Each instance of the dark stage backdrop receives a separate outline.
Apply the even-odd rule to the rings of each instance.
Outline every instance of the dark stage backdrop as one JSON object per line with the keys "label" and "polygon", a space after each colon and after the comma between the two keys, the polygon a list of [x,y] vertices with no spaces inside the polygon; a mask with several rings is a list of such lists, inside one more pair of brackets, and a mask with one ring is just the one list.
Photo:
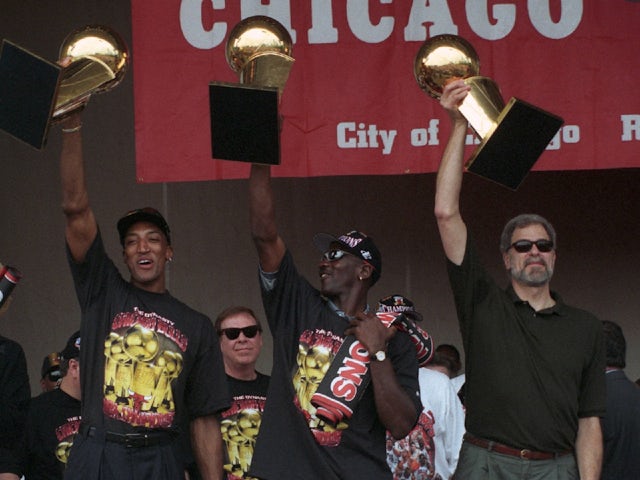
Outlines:
{"label": "dark stage backdrop", "polygon": [[[177,297],[213,318],[229,304],[246,304],[263,315],[256,275],[256,255],[249,235],[246,179],[158,184],[136,184],[133,90],[133,75],[130,71],[121,86],[109,93],[93,97],[85,113],[83,130],[90,196],[109,251],[118,265],[123,263],[114,223],[126,210],[151,204],[164,212],[172,228],[176,254],[170,270],[169,289]],[[592,311],[600,317],[621,323],[629,344],[627,372],[634,380],[640,376],[640,330],[639,313],[640,229],[640,168],[619,170],[532,172],[516,193],[469,174],[465,179],[462,203],[463,214],[480,245],[482,255],[496,276],[506,281],[497,247],[499,235],[505,220],[520,212],[533,211],[546,215],[557,227],[559,238],[557,271],[553,284],[566,301]],[[310,239],[315,232],[322,231],[339,234],[356,227],[372,235],[383,252],[384,274],[371,293],[370,302],[391,293],[401,293],[412,299],[425,316],[425,327],[439,343],[461,344],[442,251],[433,214],[435,174],[274,179],[280,230],[302,270],[314,284],[318,257]],[[45,354],[62,348],[67,337],[79,326],[79,311],[65,257],[58,166],[61,133],[54,128],[44,151],[36,151],[0,131],[1,205],[0,261],[19,267],[25,276],[15,291],[10,311],[0,319],[0,333],[20,342],[26,351],[32,387],[37,394],[40,364]],[[0,17],[0,37],[10,39],[47,59],[56,60],[61,40],[74,28],[96,22],[113,26],[131,44],[130,5],[128,1],[69,0],[65,1],[5,0]],[[259,368],[268,374],[271,364],[271,339],[267,336]],[[586,69],[569,73],[579,86]]]}

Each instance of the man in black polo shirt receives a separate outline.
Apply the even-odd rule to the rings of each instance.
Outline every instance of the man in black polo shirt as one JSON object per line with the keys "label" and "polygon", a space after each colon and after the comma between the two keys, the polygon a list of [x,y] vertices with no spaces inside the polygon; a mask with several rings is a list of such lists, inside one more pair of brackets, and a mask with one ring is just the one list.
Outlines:
{"label": "man in black polo shirt", "polygon": [[504,291],[491,279],[479,260],[474,243],[460,214],[459,199],[463,174],[464,140],[469,126],[457,107],[470,89],[463,81],[459,80],[446,85],[440,101],[452,120],[452,131],[438,172],[435,203],[435,212],[445,252],[466,355],[466,433],[455,478],[477,480],[554,478],[561,480],[577,478],[595,480],[599,478],[602,456],[602,435],[599,418],[605,411],[604,355],[601,324],[593,315],[565,304],[549,285],[556,259],[556,237],[554,229],[544,218],[534,214],[521,215],[508,222],[503,232],[500,247],[505,267],[510,276],[510,286]]}

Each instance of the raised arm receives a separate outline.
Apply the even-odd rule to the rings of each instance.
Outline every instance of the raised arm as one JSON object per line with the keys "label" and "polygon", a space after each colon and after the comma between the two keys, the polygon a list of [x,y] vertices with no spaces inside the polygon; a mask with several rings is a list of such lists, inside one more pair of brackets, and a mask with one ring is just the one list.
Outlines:
{"label": "raised arm", "polygon": [[62,130],[62,148],[60,162],[60,169],[62,188],[62,208],[66,218],[65,236],[72,256],[76,261],[83,261],[86,253],[97,234],[97,224],[93,212],[90,207],[86,186],[82,150],[82,143],[81,130],[82,126],[80,112],[75,112],[61,122]]}
{"label": "raised arm", "polygon": [[284,242],[277,232],[273,195],[271,187],[271,177],[270,166],[252,164],[249,182],[249,201],[251,232],[258,254],[261,267],[266,272],[277,272],[285,252],[285,246]]}
{"label": "raised arm", "polygon": [[464,154],[464,142],[468,128],[468,123],[459,111],[458,106],[470,89],[461,79],[447,85],[444,89],[440,102],[448,113],[452,121],[452,130],[441,161],[437,176],[435,200],[435,213],[442,242],[447,258],[457,265],[461,264],[464,257],[467,233],[466,226],[460,214],[459,201],[463,176]]}

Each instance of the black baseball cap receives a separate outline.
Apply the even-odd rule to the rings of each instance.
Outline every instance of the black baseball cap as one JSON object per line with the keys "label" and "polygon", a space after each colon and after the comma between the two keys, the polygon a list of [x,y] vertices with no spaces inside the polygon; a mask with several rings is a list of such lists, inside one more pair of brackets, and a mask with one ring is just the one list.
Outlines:
{"label": "black baseball cap", "polygon": [[60,377],[60,354],[57,352],[53,352],[44,357],[41,369],[41,378],[43,378],[48,374],[52,374],[53,377]]}
{"label": "black baseball cap", "polygon": [[357,230],[353,230],[343,235],[337,237],[324,233],[317,233],[313,238],[314,243],[321,252],[327,252],[330,248],[331,244],[335,243],[339,245],[341,249],[358,257],[370,264],[374,269],[372,276],[372,284],[376,283],[380,277],[382,268],[381,255],[372,238]]}
{"label": "black baseball cap", "polygon": [[65,360],[68,360],[80,357],[80,331],[76,331],[68,340],[62,352],[60,352],[60,356]]}
{"label": "black baseball cap", "polygon": [[170,229],[165,219],[159,211],[151,207],[144,207],[127,212],[117,223],[117,228],[119,232],[120,242],[124,247],[124,239],[129,228],[136,223],[142,221],[149,222],[157,226],[164,234],[169,245],[171,244]]}
{"label": "black baseball cap", "polygon": [[416,311],[415,307],[412,301],[402,295],[394,294],[379,300],[378,308],[378,312],[399,312],[404,314],[409,318],[415,321],[422,321],[423,319],[422,315]]}

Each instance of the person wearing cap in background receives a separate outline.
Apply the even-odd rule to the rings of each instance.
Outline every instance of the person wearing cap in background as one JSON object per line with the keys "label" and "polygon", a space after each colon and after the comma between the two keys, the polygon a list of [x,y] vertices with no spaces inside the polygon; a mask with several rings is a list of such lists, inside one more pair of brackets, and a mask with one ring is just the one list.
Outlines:
{"label": "person wearing cap in background", "polygon": [[550,287],[557,255],[556,233],[551,224],[541,216],[533,214],[518,215],[506,223],[500,241],[500,251],[509,282],[506,289],[501,288],[484,268],[474,242],[460,211],[460,194],[463,180],[465,140],[469,124],[457,107],[471,89],[463,80],[455,80],[445,86],[440,101],[452,121],[452,128],[437,175],[434,211],[445,254],[464,347],[466,380],[465,384],[466,432],[455,476],[466,480],[544,478],[594,480],[599,479],[602,459],[602,435],[599,418],[605,414],[605,359],[602,327],[599,320],[589,312],[567,305]]}
{"label": "person wearing cap in background", "polygon": [[144,208],[131,211],[120,219],[117,224],[124,262],[131,276],[127,282],[106,253],[94,213],[90,206],[84,173],[81,114],[77,112],[62,120],[62,148],[60,165],[68,258],[81,310],[82,424],[73,445],[65,476],[68,480],[93,478],[125,480],[131,478],[175,479],[183,477],[187,459],[184,453],[189,434],[200,473],[205,480],[222,478],[222,440],[217,414],[230,406],[230,400],[219,345],[211,320],[173,297],[166,287],[166,266],[174,256],[169,226],[161,214],[153,208]]}
{"label": "person wearing cap in background", "polygon": [[58,387],[58,383],[61,379],[60,364],[60,356],[59,352],[53,352],[44,357],[41,369],[41,376],[40,383],[42,392],[48,392]]}
{"label": "person wearing cap in background", "polygon": [[[277,231],[269,166],[252,164],[249,184],[251,233],[258,253],[263,301],[268,322],[274,341],[274,361],[267,400],[250,474],[267,480],[286,478],[325,479],[391,479],[385,455],[385,433],[388,429],[395,438],[402,438],[414,427],[421,408],[417,378],[418,367],[415,349],[408,334],[385,326],[368,304],[367,297],[370,288],[380,277],[382,266],[381,255],[372,238],[356,230],[339,237],[320,234],[313,238],[321,253],[318,269],[321,289],[316,289],[298,273],[291,254]],[[354,368],[351,378],[335,377],[333,388],[343,387],[350,392],[332,392],[346,397],[359,395],[353,409],[343,409],[344,416],[336,423],[322,415],[312,400],[328,374],[341,364],[337,355],[342,344],[355,347],[349,365]],[[362,390],[354,387],[366,378],[371,379]]]}
{"label": "person wearing cap in background", "polygon": [[[398,480],[406,478],[426,480],[442,479],[447,480],[452,476],[456,466],[464,432],[464,413],[462,405],[448,376],[431,368],[431,363],[434,357],[430,355],[418,373],[420,392],[423,408],[415,428],[404,438],[395,442],[387,440],[387,460],[394,479]],[[410,299],[398,294],[394,294],[379,300],[378,312],[400,312],[414,322],[423,322],[423,315],[416,310],[414,304]]]}
{"label": "person wearing cap in background", "polygon": [[26,480],[49,480],[62,479],[72,445],[79,428],[81,417],[81,401],[80,364],[79,360],[81,340],[79,331],[70,336],[64,348],[60,353],[60,369],[61,379],[58,388],[42,393],[31,400],[21,451],[23,456],[23,473]]}
{"label": "person wearing cap in background", "polygon": [[[31,394],[26,359],[23,349],[19,343],[6,337],[0,336],[0,480],[18,480],[20,471],[19,456],[17,449],[24,428]],[[3,321],[12,299],[11,294],[14,285],[4,285],[8,288],[0,288],[0,317]],[[0,271],[5,271],[7,267],[4,267],[0,262]]]}

